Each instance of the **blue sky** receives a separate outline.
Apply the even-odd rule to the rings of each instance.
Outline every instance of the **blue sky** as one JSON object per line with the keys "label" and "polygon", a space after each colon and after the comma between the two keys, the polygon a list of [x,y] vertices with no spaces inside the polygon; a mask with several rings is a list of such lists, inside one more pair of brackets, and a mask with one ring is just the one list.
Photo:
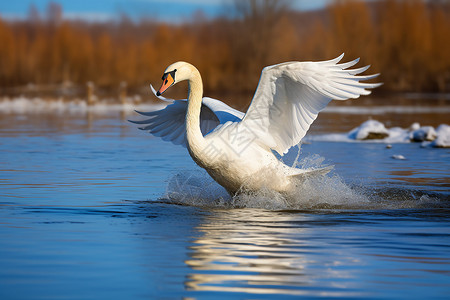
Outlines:
{"label": "blue sky", "polygon": [[[64,16],[70,18],[82,18],[92,20],[106,20],[119,16],[122,11],[131,16],[140,16],[145,15],[165,21],[174,22],[178,22],[190,17],[194,13],[199,10],[203,11],[206,16],[212,17],[222,13],[226,3],[232,2],[232,0],[127,0],[74,0],[60,0],[55,2],[61,4],[63,8]],[[50,0],[7,0],[5,1],[0,1],[0,15],[7,18],[24,18],[27,14],[30,6],[33,2],[38,9],[43,15]],[[292,0],[293,7],[297,9],[307,10],[316,9],[324,6],[329,0]]]}

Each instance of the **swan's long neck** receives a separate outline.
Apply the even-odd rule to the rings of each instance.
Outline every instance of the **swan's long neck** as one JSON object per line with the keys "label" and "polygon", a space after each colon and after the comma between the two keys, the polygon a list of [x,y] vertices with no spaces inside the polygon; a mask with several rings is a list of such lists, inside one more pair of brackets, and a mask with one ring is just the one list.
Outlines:
{"label": "swan's long neck", "polygon": [[186,116],[186,132],[189,152],[194,160],[198,163],[201,163],[201,154],[205,147],[206,143],[201,131],[200,126],[200,115],[202,103],[203,89],[202,80],[199,71],[194,67],[192,67],[192,72],[190,77],[188,81],[189,86],[188,103],[187,111]]}

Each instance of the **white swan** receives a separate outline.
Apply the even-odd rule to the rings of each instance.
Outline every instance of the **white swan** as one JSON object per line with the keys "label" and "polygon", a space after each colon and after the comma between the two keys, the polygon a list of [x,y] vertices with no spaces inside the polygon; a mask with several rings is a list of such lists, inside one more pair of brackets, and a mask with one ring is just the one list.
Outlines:
{"label": "white swan", "polygon": [[177,62],[169,66],[164,72],[162,86],[155,95],[159,96],[171,86],[184,80],[188,80],[189,86],[188,100],[174,101],[159,97],[160,99],[174,102],[163,109],[151,112],[138,112],[151,118],[145,120],[131,122],[147,125],[141,128],[172,143],[185,145],[194,161],[208,172],[212,178],[220,184],[232,195],[244,190],[256,191],[264,187],[280,192],[288,192],[295,184],[296,179],[312,172],[327,173],[327,169],[318,170],[291,168],[275,157],[273,150],[283,155],[293,146],[298,145],[317,116],[332,99],[344,100],[370,94],[366,88],[375,88],[381,84],[375,83],[362,83],[358,81],[371,79],[379,75],[355,76],[369,68],[369,66],[356,69],[346,69],[358,63],[359,58],[350,62],[338,64],[344,54],[332,60],[317,62],[288,62],[264,68],[255,94],[246,114],[236,110],[217,100],[206,97],[202,99],[203,89],[200,73],[194,66],[185,62]]}

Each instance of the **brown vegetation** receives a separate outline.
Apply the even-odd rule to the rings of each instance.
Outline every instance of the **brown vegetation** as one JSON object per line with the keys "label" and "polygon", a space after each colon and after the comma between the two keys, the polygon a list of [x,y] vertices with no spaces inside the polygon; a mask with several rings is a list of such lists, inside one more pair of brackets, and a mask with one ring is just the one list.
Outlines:
{"label": "brown vegetation", "polygon": [[450,7],[447,1],[406,1],[386,0],[374,2],[354,1],[337,1],[324,10],[311,12],[299,12],[290,10],[279,1],[273,0],[252,1],[237,1],[231,17],[224,17],[208,20],[199,15],[194,16],[191,21],[179,25],[158,23],[150,20],[132,21],[124,16],[120,21],[108,23],[94,23],[62,20],[60,7],[52,3],[46,20],[41,19],[33,7],[26,21],[8,21],[0,19],[0,88],[25,85],[31,83],[39,85],[46,84],[84,85],[87,81],[92,81],[102,88],[117,88],[123,80],[132,88],[146,86],[150,83],[159,84],[161,73],[167,65],[178,60],[188,61],[197,66],[202,74],[206,91],[210,95],[222,93],[250,93],[255,89],[261,70],[264,66],[285,61],[300,60],[318,60],[334,58],[344,51],[348,60],[361,56],[363,64],[372,64],[372,72],[381,72],[385,90],[404,91],[450,91]]}

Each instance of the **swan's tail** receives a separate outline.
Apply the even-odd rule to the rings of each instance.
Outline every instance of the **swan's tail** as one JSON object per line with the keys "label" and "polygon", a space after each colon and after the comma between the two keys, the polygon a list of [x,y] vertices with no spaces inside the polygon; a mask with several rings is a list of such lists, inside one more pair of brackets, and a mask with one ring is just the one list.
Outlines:
{"label": "swan's tail", "polygon": [[329,173],[335,167],[332,165],[324,167],[318,168],[301,169],[297,169],[299,172],[295,174],[290,175],[290,177],[297,179],[305,179],[309,177],[323,176]]}

